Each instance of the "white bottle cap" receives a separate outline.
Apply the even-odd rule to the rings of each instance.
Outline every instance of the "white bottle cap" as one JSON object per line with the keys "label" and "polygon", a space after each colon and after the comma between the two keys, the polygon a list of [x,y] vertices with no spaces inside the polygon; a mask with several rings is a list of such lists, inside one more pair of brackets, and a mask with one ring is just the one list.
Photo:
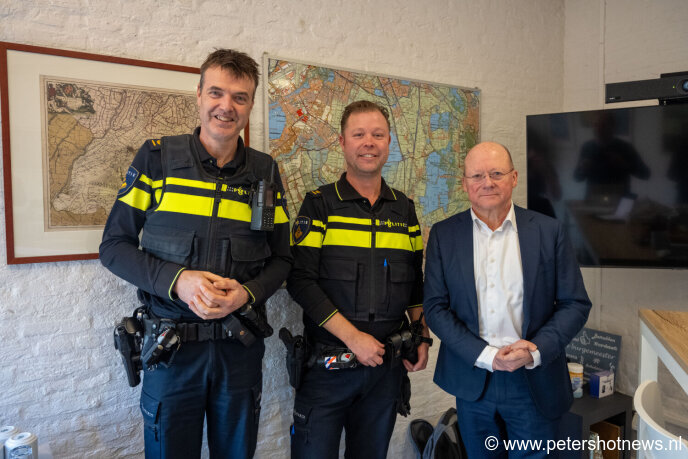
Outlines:
{"label": "white bottle cap", "polygon": [[17,427],[13,426],[3,426],[1,427],[0,428],[0,444],[2,444],[8,439],[12,436],[18,433],[19,433],[19,429]]}
{"label": "white bottle cap", "polygon": [[582,374],[584,369],[583,365],[578,363],[573,362],[569,362],[568,364],[568,368],[569,372],[573,373]]}

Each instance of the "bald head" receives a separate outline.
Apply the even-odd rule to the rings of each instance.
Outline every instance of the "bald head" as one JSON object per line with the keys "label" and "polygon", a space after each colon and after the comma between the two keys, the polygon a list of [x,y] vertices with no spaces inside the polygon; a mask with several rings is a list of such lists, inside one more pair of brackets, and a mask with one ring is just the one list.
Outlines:
{"label": "bald head", "polygon": [[518,175],[514,168],[511,156],[507,148],[497,142],[481,142],[473,147],[466,156],[464,163],[464,172],[463,189],[468,195],[469,200],[475,213],[482,219],[496,220],[501,223],[511,207],[511,198],[513,189],[517,184]]}
{"label": "bald head", "polygon": [[508,159],[508,168],[513,170],[514,166],[510,151],[503,145],[496,142],[486,141],[477,144],[472,148],[470,149],[465,158],[464,171],[466,171],[470,156],[482,156],[488,154],[498,157],[505,155]]}

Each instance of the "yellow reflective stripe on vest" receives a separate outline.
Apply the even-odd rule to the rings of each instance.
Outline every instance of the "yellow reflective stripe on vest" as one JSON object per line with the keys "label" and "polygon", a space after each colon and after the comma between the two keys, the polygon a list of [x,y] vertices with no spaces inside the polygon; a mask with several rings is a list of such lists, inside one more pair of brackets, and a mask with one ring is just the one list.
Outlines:
{"label": "yellow reflective stripe on vest", "polygon": [[373,223],[371,219],[365,219],[349,217],[336,216],[332,215],[328,217],[328,223],[345,223],[369,226]]}
{"label": "yellow reflective stripe on vest", "polygon": [[[249,204],[226,199],[222,199],[218,211],[218,217],[247,222],[251,222],[251,210]],[[178,198],[174,197],[175,203],[171,204],[178,210],[173,210],[166,205],[157,210],[184,213],[207,216],[212,216],[212,202],[213,198],[207,197],[199,197],[168,192],[164,195],[175,194],[179,196],[185,196],[204,201],[197,201],[200,207],[206,206],[205,199],[210,203],[210,211],[206,212],[200,211],[196,211],[192,208],[188,209],[186,204],[177,203]],[[216,184],[202,181],[186,179],[175,177],[167,177],[167,184],[200,189],[212,190],[216,190]],[[275,207],[275,223],[278,224],[288,223],[289,220],[284,209],[280,206]],[[228,186],[224,183],[221,188],[223,192],[227,190]]]}
{"label": "yellow reflective stripe on vest", "polygon": [[197,215],[211,217],[213,208],[213,198],[176,193],[167,191],[164,195],[163,199],[158,208],[157,211],[180,213]]}
{"label": "yellow reflective stripe on vest", "polygon": [[423,249],[423,240],[422,235],[417,235],[419,236],[411,237],[414,252],[415,251],[422,251]]}
{"label": "yellow reflective stripe on vest", "polygon": [[[209,190],[215,190],[216,186],[215,183],[196,180],[186,179],[175,177],[168,177],[166,183],[169,185],[176,185]],[[226,190],[226,185],[223,185],[223,190]]]}
{"label": "yellow reflective stripe on vest", "polygon": [[138,188],[134,187],[125,195],[118,200],[130,206],[143,211],[147,210],[150,206],[151,201],[151,197],[150,193]]}
{"label": "yellow reflective stripe on vest", "polygon": [[[170,192],[169,191],[164,194],[164,198],[157,210],[158,211],[170,212],[212,217],[214,198]],[[218,207],[218,217],[238,221],[247,222],[251,222],[251,209],[247,203],[240,202],[227,199],[222,199]],[[288,219],[282,207],[277,207],[275,215],[275,224],[287,223]]]}
{"label": "yellow reflective stripe on vest", "polygon": [[[180,213],[196,215],[207,217],[212,217],[213,205],[214,199],[211,197],[205,197],[175,193],[170,192],[166,192],[160,205],[156,211],[160,211]],[[224,199],[223,198],[218,207],[218,217],[238,221],[247,222],[251,222],[251,208],[245,203]]]}
{"label": "yellow reflective stripe on vest", "polygon": [[[356,247],[371,248],[371,241],[372,233],[369,231],[361,231],[341,229],[329,228],[326,233],[322,245],[331,245]],[[327,220],[332,221],[332,217]]]}
{"label": "yellow reflective stripe on vest", "polygon": [[412,241],[407,234],[380,232],[376,232],[376,248],[394,249],[410,251],[413,251]]}
{"label": "yellow reflective stripe on vest", "polygon": [[[222,199],[218,209],[218,217],[240,221],[247,222],[251,222],[251,209],[248,204],[230,200]],[[212,205],[212,198],[208,198],[211,203]],[[212,206],[211,211],[212,213]]]}
{"label": "yellow reflective stripe on vest", "polygon": [[[315,240],[307,244],[306,241],[311,234],[302,242],[298,245],[307,245],[313,247],[318,247],[327,245],[332,246],[347,246],[354,247],[371,248],[372,233],[369,231],[361,231],[345,229],[329,228],[326,233],[324,239],[321,244]],[[419,250],[414,246],[414,242],[417,246],[418,241],[414,241],[408,234],[402,233],[381,232],[379,231],[375,233],[376,240],[375,243],[376,248],[412,251]],[[422,238],[420,238],[420,250],[422,250]]]}
{"label": "yellow reflective stripe on vest", "polygon": [[[218,209],[218,217],[229,219],[240,221],[249,222],[251,221],[251,207],[246,203],[226,199],[222,199]],[[275,208],[275,224],[281,224],[288,223],[289,219],[281,206]]]}

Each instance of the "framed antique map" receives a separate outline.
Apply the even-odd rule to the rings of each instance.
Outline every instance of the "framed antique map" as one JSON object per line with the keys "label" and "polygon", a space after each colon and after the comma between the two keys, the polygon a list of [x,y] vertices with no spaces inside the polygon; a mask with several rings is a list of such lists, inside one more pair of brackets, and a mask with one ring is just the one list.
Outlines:
{"label": "framed antique map", "polygon": [[296,217],[305,194],[321,185],[338,180],[346,166],[338,141],[341,115],[347,104],[360,99],[367,99],[386,107],[390,112],[391,140],[389,159],[383,170],[383,177],[391,186],[401,190],[414,200],[425,239],[431,225],[467,207],[467,199],[461,187],[463,158],[469,149],[479,141],[480,125],[480,91],[476,88],[466,88],[316,65],[264,55],[266,137],[271,155],[278,161],[292,219]]}
{"label": "framed antique map", "polygon": [[125,174],[135,154],[146,139],[191,132],[199,124],[195,93],[199,78],[197,68],[0,42],[0,74],[7,256],[9,264],[96,258],[103,228]]}

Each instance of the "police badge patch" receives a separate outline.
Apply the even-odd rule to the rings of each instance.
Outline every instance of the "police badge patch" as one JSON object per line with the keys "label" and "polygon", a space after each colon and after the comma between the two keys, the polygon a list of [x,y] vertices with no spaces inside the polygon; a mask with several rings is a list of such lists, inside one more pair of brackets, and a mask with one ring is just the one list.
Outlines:
{"label": "police badge patch", "polygon": [[310,231],[311,227],[311,218],[303,216],[296,217],[296,219],[292,228],[292,237],[294,245],[296,245],[303,241]]}
{"label": "police badge patch", "polygon": [[140,174],[138,170],[132,166],[130,166],[125,176],[125,180],[118,191],[117,196],[121,197],[125,195],[130,191]]}

